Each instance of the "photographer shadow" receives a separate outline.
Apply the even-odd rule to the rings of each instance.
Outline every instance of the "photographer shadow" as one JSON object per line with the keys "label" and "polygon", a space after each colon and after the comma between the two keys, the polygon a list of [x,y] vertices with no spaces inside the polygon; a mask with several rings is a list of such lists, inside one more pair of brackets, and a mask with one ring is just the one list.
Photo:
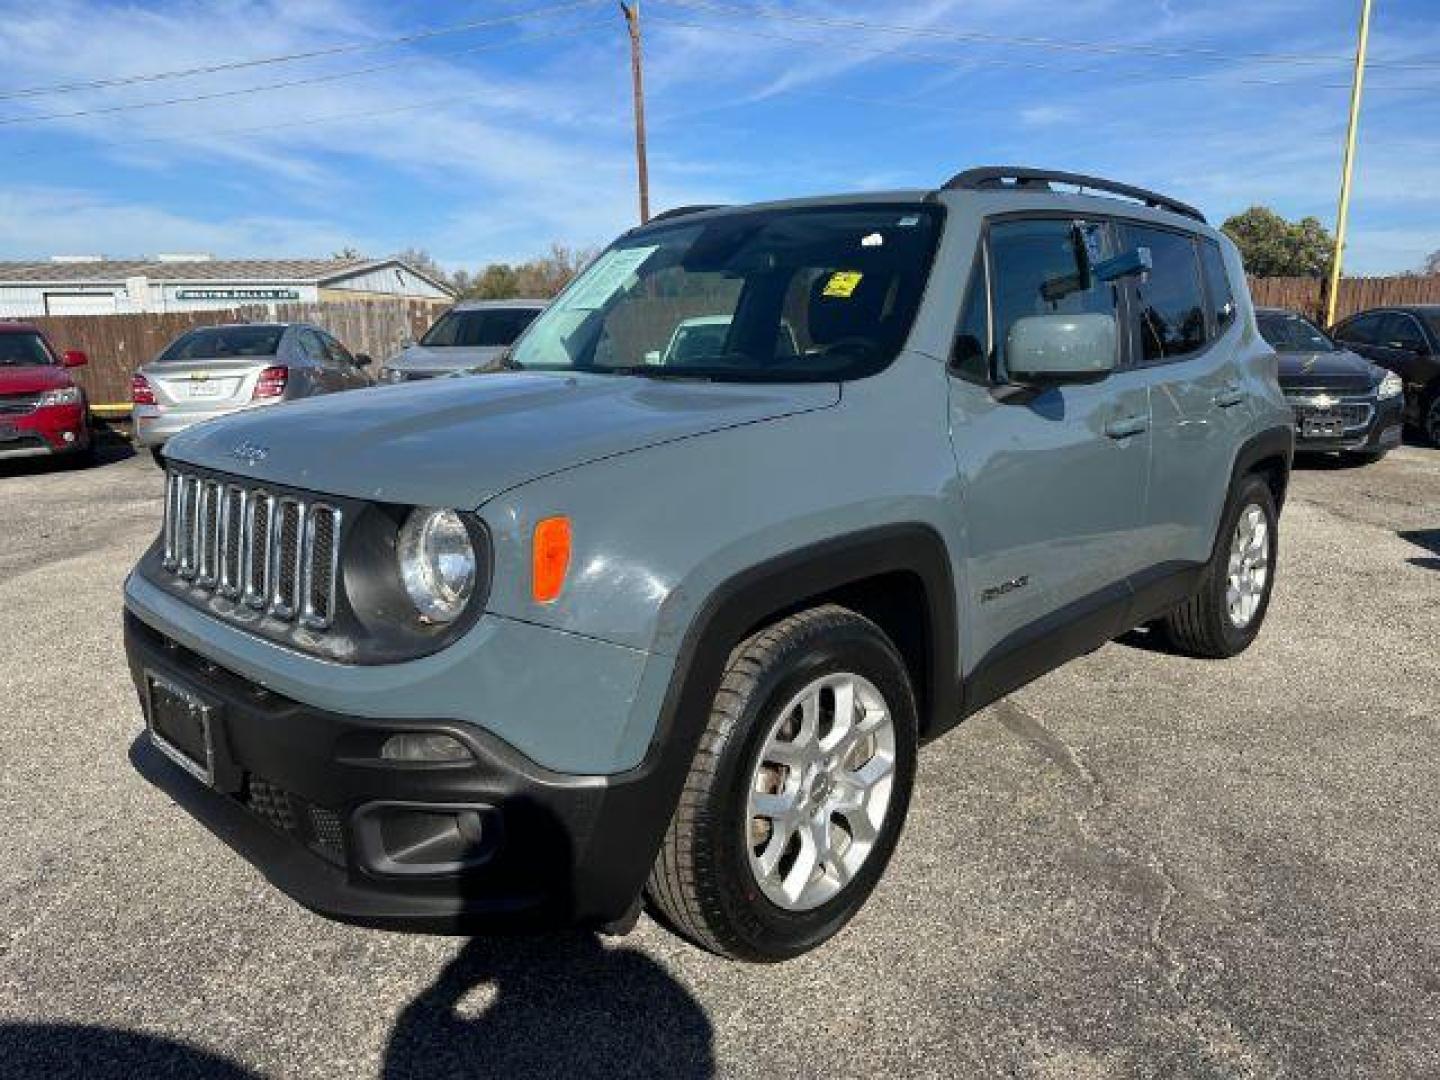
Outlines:
{"label": "photographer shadow", "polygon": [[605,948],[593,932],[549,936],[477,938],[470,940],[429,987],[403,1010],[391,1032],[382,1075],[388,1080],[453,1077],[505,1077],[660,1076],[697,1079],[714,1076],[711,1024],[697,1001],[655,961],[628,947]]}

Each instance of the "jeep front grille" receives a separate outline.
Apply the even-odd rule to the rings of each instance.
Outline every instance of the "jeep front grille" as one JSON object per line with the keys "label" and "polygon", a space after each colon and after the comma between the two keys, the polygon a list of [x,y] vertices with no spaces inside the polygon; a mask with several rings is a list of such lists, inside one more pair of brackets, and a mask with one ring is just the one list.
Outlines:
{"label": "jeep front grille", "polygon": [[167,474],[163,539],[165,570],[201,589],[214,592],[284,621],[298,620],[311,629],[329,628],[335,612],[342,511],[328,503],[268,491],[264,488],[172,471]]}

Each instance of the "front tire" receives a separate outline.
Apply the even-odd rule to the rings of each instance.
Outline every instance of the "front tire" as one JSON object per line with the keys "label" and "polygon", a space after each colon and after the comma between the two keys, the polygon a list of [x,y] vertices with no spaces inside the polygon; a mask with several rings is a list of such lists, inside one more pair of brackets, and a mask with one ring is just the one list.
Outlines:
{"label": "front tire", "polygon": [[698,946],[735,959],[773,963],[804,953],[838,932],[859,910],[882,875],[897,842],[909,804],[916,764],[917,712],[905,662],[876,624],[847,609],[827,604],[786,618],[746,639],[732,652],[686,784],[645,890],[651,910],[663,922]]}
{"label": "front tire", "polygon": [[1266,615],[1273,585],[1278,545],[1278,515],[1269,486],[1260,476],[1244,476],[1228,503],[1217,542],[1198,591],[1165,617],[1164,631],[1171,644],[1184,653],[1203,658],[1227,658],[1241,653],[1254,641]]}

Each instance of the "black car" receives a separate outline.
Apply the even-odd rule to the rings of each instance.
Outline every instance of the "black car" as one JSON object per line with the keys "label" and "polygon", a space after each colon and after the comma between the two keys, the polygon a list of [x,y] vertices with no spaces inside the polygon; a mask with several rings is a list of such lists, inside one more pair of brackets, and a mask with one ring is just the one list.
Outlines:
{"label": "black car", "polygon": [[1295,413],[1296,452],[1338,452],[1357,457],[1378,459],[1402,440],[1403,385],[1399,377],[1338,345],[1302,316],[1283,309],[1261,308],[1256,311],[1259,332],[1279,355],[1279,382]]}
{"label": "black car", "polygon": [[1440,446],[1440,305],[1414,305],[1373,309],[1358,313],[1342,321],[1332,329],[1332,335],[1339,341],[1376,364],[1396,373],[1403,379],[1405,396],[1405,419],[1423,432],[1432,445]]}

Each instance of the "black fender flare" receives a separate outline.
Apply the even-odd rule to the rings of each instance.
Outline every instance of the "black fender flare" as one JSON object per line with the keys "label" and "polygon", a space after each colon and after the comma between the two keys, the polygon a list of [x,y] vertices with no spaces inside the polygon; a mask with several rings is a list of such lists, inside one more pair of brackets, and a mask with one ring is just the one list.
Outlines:
{"label": "black fender flare", "polygon": [[948,550],[938,531],[927,524],[912,523],[881,526],[807,545],[746,569],[713,589],[688,623],[649,747],[641,764],[626,774],[607,778],[606,809],[591,838],[591,867],[603,866],[612,908],[618,896],[640,894],[684,786],[731,652],[744,637],[759,627],[843,587],[896,571],[916,574],[925,589],[927,623],[924,686],[916,686],[922,735],[947,726],[942,721],[960,710],[956,601]]}

